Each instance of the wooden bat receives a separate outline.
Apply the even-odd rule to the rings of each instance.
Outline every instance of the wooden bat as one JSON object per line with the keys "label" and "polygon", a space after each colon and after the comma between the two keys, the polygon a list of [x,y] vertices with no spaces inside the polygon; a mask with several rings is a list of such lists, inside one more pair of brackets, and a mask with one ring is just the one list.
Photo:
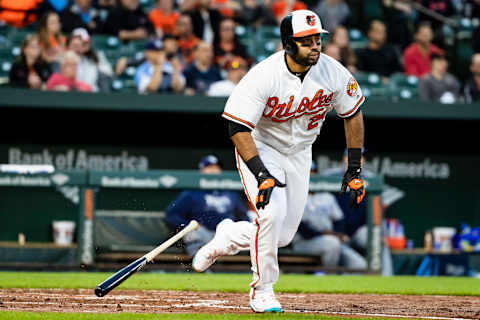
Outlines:
{"label": "wooden bat", "polygon": [[198,228],[198,221],[192,220],[186,227],[176,234],[146,254],[125,267],[118,271],[110,277],[95,287],[94,294],[99,297],[102,297],[106,295],[112,290],[123,282],[136,272],[143,268],[147,263],[152,261],[156,256],[168,248],[188,233]]}

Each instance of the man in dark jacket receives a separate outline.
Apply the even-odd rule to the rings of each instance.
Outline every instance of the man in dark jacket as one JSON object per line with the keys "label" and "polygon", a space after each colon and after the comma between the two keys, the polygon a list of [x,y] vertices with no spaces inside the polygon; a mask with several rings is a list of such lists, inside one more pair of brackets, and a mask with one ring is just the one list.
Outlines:
{"label": "man in dark jacket", "polygon": [[125,41],[146,39],[148,35],[153,33],[154,29],[148,18],[148,17],[139,5],[139,0],[120,0],[118,6],[110,12],[106,22],[105,21],[104,33],[115,35],[120,39]]}
{"label": "man in dark jacket", "polygon": [[191,18],[193,26],[193,31],[196,37],[207,42],[208,43],[212,44],[216,34],[218,34],[220,21],[222,20],[222,14],[217,10],[210,7],[211,0],[197,0],[196,6],[188,12]]}
{"label": "man in dark jacket", "polygon": [[480,102],[480,53],[477,53],[472,56],[470,70],[473,76],[467,81],[462,90],[463,100],[468,103]]}
{"label": "man in dark jacket", "polygon": [[101,18],[100,11],[92,6],[92,0],[75,0],[75,2],[70,6],[62,12],[61,11],[60,16],[62,27],[62,32],[70,34],[75,28],[84,28],[88,30],[89,34],[102,33],[102,25],[103,23]]}
{"label": "man in dark jacket", "polygon": [[370,72],[379,74],[380,76],[388,78],[393,72],[401,72],[402,68],[399,55],[392,46],[386,44],[387,37],[385,24],[378,20],[374,20],[370,25],[368,33],[369,42],[368,47],[357,51],[357,66],[359,71]]}

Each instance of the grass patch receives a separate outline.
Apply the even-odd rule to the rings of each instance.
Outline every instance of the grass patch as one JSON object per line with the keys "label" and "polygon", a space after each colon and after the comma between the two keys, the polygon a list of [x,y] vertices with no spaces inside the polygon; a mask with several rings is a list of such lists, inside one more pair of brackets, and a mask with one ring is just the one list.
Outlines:
{"label": "grass patch", "polygon": [[[117,314],[91,314],[69,313],[59,313],[47,312],[43,313],[21,312],[0,312],[0,320],[73,320],[71,319],[80,320],[133,320],[197,320],[246,320],[250,319],[275,320],[289,319],[298,320],[311,320],[315,319],[326,320],[351,320],[351,317],[325,316],[309,314],[294,314],[290,313],[286,314],[136,314],[123,313]],[[362,320],[373,320],[377,319],[388,320],[387,318],[362,318]]]}
{"label": "grass patch", "polygon": [[[288,274],[281,276],[274,289],[279,292],[302,293],[366,293],[389,294],[409,294],[420,295],[424,294],[445,295],[469,295],[480,296],[480,279],[463,277],[423,277],[401,276],[388,277],[374,276],[320,276]],[[119,289],[153,290],[182,290],[205,291],[248,292],[248,286],[252,277],[248,274],[216,274],[139,272],[122,284]],[[113,273],[73,272],[0,272],[0,288],[56,288],[75,289],[79,288],[92,289]]]}

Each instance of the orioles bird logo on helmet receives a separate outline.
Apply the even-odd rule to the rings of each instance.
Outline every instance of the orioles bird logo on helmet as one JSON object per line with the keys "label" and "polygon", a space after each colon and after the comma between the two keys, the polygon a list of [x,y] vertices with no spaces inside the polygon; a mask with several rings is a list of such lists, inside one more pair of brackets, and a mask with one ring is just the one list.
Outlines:
{"label": "orioles bird logo on helmet", "polygon": [[306,21],[308,25],[313,26],[314,26],[316,21],[315,20],[315,16],[311,15],[307,15],[306,17]]}

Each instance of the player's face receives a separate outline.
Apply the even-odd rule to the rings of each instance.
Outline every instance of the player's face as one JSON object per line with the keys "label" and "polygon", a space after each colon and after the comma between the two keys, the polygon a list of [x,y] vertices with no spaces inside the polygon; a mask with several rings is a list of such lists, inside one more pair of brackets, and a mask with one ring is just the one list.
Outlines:
{"label": "player's face", "polygon": [[298,48],[298,52],[292,58],[299,64],[303,66],[308,66],[315,65],[318,61],[320,55],[321,49],[321,38],[319,34],[309,36],[297,39],[295,39]]}

